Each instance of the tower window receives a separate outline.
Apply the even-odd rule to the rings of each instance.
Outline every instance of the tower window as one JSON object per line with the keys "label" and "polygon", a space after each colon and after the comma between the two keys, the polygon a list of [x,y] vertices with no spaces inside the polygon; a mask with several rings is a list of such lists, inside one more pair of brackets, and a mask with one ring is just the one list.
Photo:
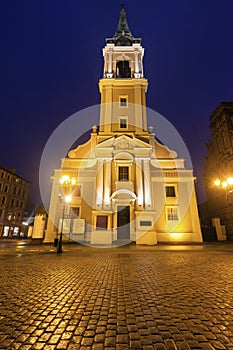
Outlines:
{"label": "tower window", "polygon": [[177,208],[173,207],[168,207],[167,210],[167,220],[171,221],[172,220],[178,220],[178,213]]}
{"label": "tower window", "polygon": [[129,167],[127,166],[120,166],[119,169],[119,181],[128,181],[129,179]]}
{"label": "tower window", "polygon": [[120,97],[120,106],[122,107],[126,107],[127,105],[127,98],[125,97]]}
{"label": "tower window", "polygon": [[176,197],[175,186],[166,186],[166,197]]}
{"label": "tower window", "polygon": [[117,62],[117,78],[131,78],[131,69],[129,65],[129,61],[126,60],[122,60]]}
{"label": "tower window", "polygon": [[126,129],[127,127],[127,118],[120,118],[120,128],[122,129]]}

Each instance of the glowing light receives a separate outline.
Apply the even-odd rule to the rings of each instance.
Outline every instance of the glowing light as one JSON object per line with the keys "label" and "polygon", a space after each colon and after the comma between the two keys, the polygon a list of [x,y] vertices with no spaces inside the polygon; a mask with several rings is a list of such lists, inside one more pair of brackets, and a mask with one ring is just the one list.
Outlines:
{"label": "glowing light", "polygon": [[71,179],[71,184],[74,185],[76,184],[76,179],[74,178]]}
{"label": "glowing light", "polygon": [[66,197],[65,195],[65,202],[67,203],[71,202],[72,198],[72,196],[71,195],[67,195]]}
{"label": "glowing light", "polygon": [[233,185],[233,178],[231,177],[230,176],[227,180],[227,182],[229,185]]}
{"label": "glowing light", "polygon": [[214,181],[214,183],[216,186],[220,186],[221,182],[218,178],[217,180]]}
{"label": "glowing light", "polygon": [[228,184],[227,181],[223,181],[222,183],[222,187],[225,188],[229,185]]}
{"label": "glowing light", "polygon": [[58,181],[62,184],[66,183],[66,184],[70,182],[70,177],[67,175],[63,175],[61,179]]}

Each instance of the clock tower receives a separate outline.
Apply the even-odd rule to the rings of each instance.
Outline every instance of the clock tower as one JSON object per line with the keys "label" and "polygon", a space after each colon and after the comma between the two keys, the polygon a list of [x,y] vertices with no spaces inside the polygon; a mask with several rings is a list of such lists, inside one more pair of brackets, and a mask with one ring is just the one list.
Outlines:
{"label": "clock tower", "polygon": [[144,78],[143,69],[143,61],[144,49],[141,45],[141,38],[134,38],[129,28],[127,23],[125,10],[122,6],[118,26],[114,36],[106,39],[106,44],[103,49],[104,65],[103,77],[99,82],[99,87],[101,95],[101,102],[100,125],[99,134],[100,140],[104,140],[106,137],[123,134],[131,136],[148,137],[147,129],[146,106],[146,93],[148,85],[148,81]]}

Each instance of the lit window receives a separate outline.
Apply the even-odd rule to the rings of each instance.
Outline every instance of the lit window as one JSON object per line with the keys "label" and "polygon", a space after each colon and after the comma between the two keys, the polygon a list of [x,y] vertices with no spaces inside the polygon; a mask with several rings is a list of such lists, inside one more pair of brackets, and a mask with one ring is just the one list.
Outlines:
{"label": "lit window", "polygon": [[126,107],[127,105],[127,98],[123,97],[121,97],[120,100],[120,106],[122,107]]}
{"label": "lit window", "polygon": [[129,179],[129,170],[128,166],[120,166],[119,169],[119,181],[128,181]]}
{"label": "lit window", "polygon": [[170,220],[178,220],[178,213],[177,208],[173,207],[169,207],[168,209],[167,207],[167,219]]}
{"label": "lit window", "polygon": [[121,128],[124,129],[122,128],[126,129],[127,127],[127,119],[125,118],[121,118],[120,121],[120,128]]}
{"label": "lit window", "polygon": [[166,197],[176,197],[175,188],[175,186],[166,186]]}

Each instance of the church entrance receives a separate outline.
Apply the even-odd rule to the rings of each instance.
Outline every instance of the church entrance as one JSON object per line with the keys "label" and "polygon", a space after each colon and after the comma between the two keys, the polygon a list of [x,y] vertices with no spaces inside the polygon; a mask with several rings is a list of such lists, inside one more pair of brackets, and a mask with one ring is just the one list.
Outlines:
{"label": "church entrance", "polygon": [[125,239],[129,240],[130,238],[130,206],[118,206],[117,209],[118,209],[117,216],[117,239]]}

